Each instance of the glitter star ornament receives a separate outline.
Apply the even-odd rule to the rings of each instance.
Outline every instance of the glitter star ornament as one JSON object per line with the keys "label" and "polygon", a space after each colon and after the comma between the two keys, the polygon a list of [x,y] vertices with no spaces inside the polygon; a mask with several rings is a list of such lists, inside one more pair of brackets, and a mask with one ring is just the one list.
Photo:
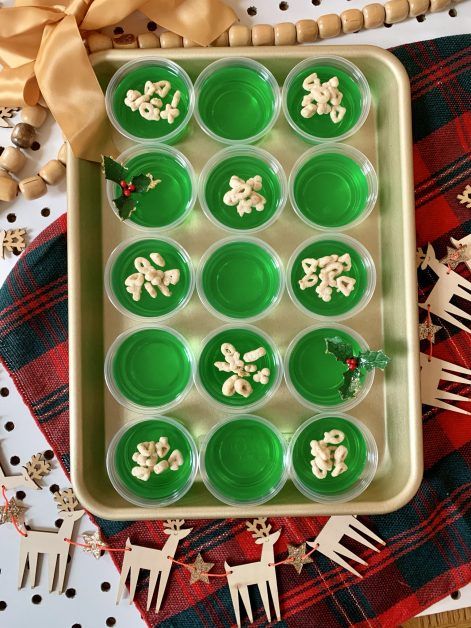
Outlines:
{"label": "glitter star ornament", "polygon": [[82,536],[85,545],[87,546],[83,548],[83,552],[93,555],[95,559],[99,559],[103,550],[107,547],[105,543],[101,540],[98,532],[96,531],[91,534],[84,533]]}
{"label": "glitter star ornament", "polygon": [[430,321],[427,318],[424,322],[419,324],[419,340],[429,340],[433,343],[435,343],[435,334],[443,327],[435,325]]}
{"label": "glitter star ornament", "polygon": [[13,523],[14,520],[17,525],[23,524],[24,520],[24,513],[26,508],[18,504],[15,498],[11,498],[0,510],[0,525],[6,523]]}
{"label": "glitter star ornament", "polygon": [[467,245],[462,245],[457,248],[447,246],[447,255],[439,261],[449,267],[454,270],[458,265],[467,261],[471,258],[471,256],[467,249],[468,249]]}
{"label": "glitter star ornament", "polygon": [[294,567],[297,573],[300,574],[304,565],[313,562],[312,558],[310,556],[306,556],[306,542],[305,542],[298,546],[288,544],[287,548],[288,550],[288,560],[290,560],[290,564]]}
{"label": "glitter star ornament", "polygon": [[209,583],[209,578],[207,574],[211,570],[214,565],[213,563],[208,563],[204,561],[200,553],[198,553],[196,560],[192,563],[187,565],[186,567],[190,572],[190,584],[193,584],[200,580],[206,583]]}

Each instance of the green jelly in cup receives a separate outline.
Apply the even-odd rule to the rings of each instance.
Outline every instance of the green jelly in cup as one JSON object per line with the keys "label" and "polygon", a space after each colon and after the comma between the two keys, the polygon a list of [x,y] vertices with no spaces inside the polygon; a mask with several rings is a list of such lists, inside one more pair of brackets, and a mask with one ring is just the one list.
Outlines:
{"label": "green jelly in cup", "polygon": [[[349,236],[336,234],[315,237],[305,241],[295,250],[289,261],[287,269],[287,284],[288,292],[294,304],[307,314],[319,319],[335,318],[341,320],[351,317],[366,307],[373,294],[376,281],[376,272],[372,257],[364,246]],[[350,271],[344,270],[339,276],[351,277],[356,280],[352,292],[347,296],[333,287],[330,301],[325,301],[315,292],[321,281],[317,270],[318,281],[315,285],[302,289],[299,282],[306,275],[301,262],[306,259],[318,259],[335,254],[341,257],[346,254],[350,255],[351,263]]]}
{"label": "green jelly in cup", "polygon": [[329,408],[348,409],[358,404],[367,394],[371,387],[374,377],[374,371],[367,371],[361,368],[360,384],[361,388],[356,397],[344,401],[338,391],[344,380],[343,375],[348,369],[348,365],[337,360],[333,355],[326,353],[326,338],[340,337],[343,341],[352,345],[354,356],[369,348],[365,340],[353,330],[342,325],[328,324],[324,326],[313,326],[301,332],[293,339],[288,348],[285,358],[285,377],[287,385],[292,394],[304,405],[312,409],[320,410]]}
{"label": "green jelly in cup", "polygon": [[264,419],[250,415],[241,415],[217,424],[206,436],[201,446],[200,461],[200,470],[206,486],[213,495],[225,503],[232,505],[256,505],[264,503],[275,496],[282,488],[286,479],[286,447],[283,437],[273,425]]}
{"label": "green jelly in cup", "polygon": [[193,356],[186,340],[177,332],[166,327],[154,327],[141,328],[122,333],[114,342],[107,353],[105,364],[105,379],[111,393],[119,403],[130,409],[148,412],[170,408],[180,402],[190,390],[192,384],[193,366]]}
{"label": "green jelly in cup", "polygon": [[[294,435],[289,445],[290,475],[296,487],[308,498],[320,502],[344,502],[352,499],[364,491],[372,480],[377,469],[378,455],[375,441],[369,430],[359,421],[345,414],[339,413],[323,413],[313,417],[301,425]],[[322,479],[317,478],[312,471],[311,461],[314,457],[311,453],[311,440],[322,441],[325,433],[331,430],[341,430],[346,437],[340,444],[347,448],[348,452],[345,463],[348,468],[345,472],[334,478],[328,470],[326,477]]]}
{"label": "green jelly in cup", "polygon": [[[195,203],[197,193],[195,176],[194,171],[189,161],[182,153],[171,147],[160,144],[154,144],[145,146],[132,146],[120,155],[118,159],[128,170],[127,180],[130,181],[134,175],[150,173],[159,183],[153,188],[144,193],[137,195],[138,203],[135,210],[130,215],[126,222],[137,229],[147,231],[151,230],[161,231],[175,227],[185,220]],[[109,202],[115,213],[117,212],[112,200],[121,194],[120,186],[107,180],[107,193]]]}
{"label": "green jelly in cup", "polygon": [[237,319],[247,321],[256,319],[265,315],[277,305],[282,295],[284,284],[281,261],[275,251],[261,240],[254,238],[245,237],[241,238],[227,238],[216,243],[208,249],[201,259],[197,274],[197,288],[200,298],[205,306],[218,317],[227,320]]}
{"label": "green jelly in cup", "polygon": [[[266,151],[250,146],[237,146],[224,149],[215,155],[206,165],[201,174],[200,181],[199,197],[202,208],[209,219],[219,226],[231,231],[254,232],[267,227],[274,222],[283,209],[286,202],[287,188],[286,177],[280,163]],[[224,195],[231,189],[229,183],[232,176],[236,176],[245,181],[259,175],[262,179],[262,188],[256,192],[265,198],[266,202],[262,211],[252,208],[251,213],[239,214],[236,206],[231,206],[224,203]]]}
{"label": "green jelly in cup", "polygon": [[[196,446],[190,434],[183,425],[168,417],[160,416],[153,418],[134,421],[123,426],[114,437],[109,447],[107,457],[107,468],[111,482],[120,495],[132,503],[142,506],[166,506],[178,500],[191,488],[197,472],[198,458]],[[170,450],[163,458],[167,461],[173,450],[180,450],[184,463],[175,471],[168,469],[157,475],[152,471],[148,480],[144,481],[132,475],[132,469],[138,464],[131,459],[139,443],[152,441],[156,442],[162,437],[167,437]]]}
{"label": "green jelly in cup", "polygon": [[[107,88],[105,97],[108,115],[112,123],[118,131],[130,139],[139,142],[147,142],[158,141],[171,143],[179,139],[186,129],[194,108],[194,95],[193,86],[188,75],[182,68],[172,61],[155,57],[139,59],[130,62],[121,67],[113,76]],[[146,81],[154,82],[165,81],[170,82],[171,88],[167,95],[163,96],[156,93],[152,96],[158,98],[162,101],[161,111],[165,110],[166,104],[170,104],[176,91],[180,91],[180,98],[177,108],[180,113],[171,124],[166,119],[148,120],[141,115],[138,110],[134,111],[124,103],[128,90],[136,90],[143,94]]]}
{"label": "green jelly in cup", "polygon": [[[252,410],[266,403],[274,394],[278,388],[282,377],[282,362],[278,349],[269,336],[254,326],[234,326],[228,325],[220,328],[203,340],[196,371],[196,385],[200,392],[215,404],[230,412],[235,412],[241,410]],[[266,385],[255,381],[252,372],[246,379],[252,387],[252,392],[247,398],[237,393],[230,396],[223,395],[222,389],[224,382],[235,373],[221,371],[215,366],[215,362],[224,362],[225,358],[220,347],[225,343],[232,343],[242,360],[245,353],[262,347],[267,354],[253,362],[259,371],[267,367],[270,371],[269,381]]]}
{"label": "green jelly in cup", "polygon": [[202,129],[214,139],[227,143],[251,143],[256,141],[271,129],[276,121],[280,107],[280,97],[278,84],[269,70],[261,64],[251,59],[243,58],[227,58],[218,60],[206,67],[195,82],[196,103],[195,116]]}
{"label": "green jelly in cup", "polygon": [[349,228],[360,223],[370,214],[376,202],[378,190],[376,173],[368,159],[359,151],[346,145],[326,144],[311,148],[298,159],[290,175],[290,196],[293,207],[300,218],[309,225],[325,230],[335,230]]}

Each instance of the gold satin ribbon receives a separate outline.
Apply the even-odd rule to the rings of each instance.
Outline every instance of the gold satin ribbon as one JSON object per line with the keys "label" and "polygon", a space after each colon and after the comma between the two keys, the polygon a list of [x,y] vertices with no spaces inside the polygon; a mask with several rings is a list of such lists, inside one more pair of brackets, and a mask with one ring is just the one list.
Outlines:
{"label": "gold satin ribbon", "polygon": [[75,156],[99,162],[102,154],[116,154],[110,138],[110,126],[107,118],[103,94],[90,63],[82,39],[83,33],[118,23],[137,9],[166,29],[188,38],[206,47],[234,22],[236,17],[233,11],[219,0],[104,0],[16,0],[14,7],[0,9],[0,62],[3,66],[0,76],[0,104],[6,106],[36,105],[41,94],[70,144]]}

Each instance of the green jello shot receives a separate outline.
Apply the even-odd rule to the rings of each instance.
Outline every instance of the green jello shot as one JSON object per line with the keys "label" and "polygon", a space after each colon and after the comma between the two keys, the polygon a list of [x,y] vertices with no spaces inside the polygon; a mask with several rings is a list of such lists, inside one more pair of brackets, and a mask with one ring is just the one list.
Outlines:
{"label": "green jello shot", "polygon": [[378,190],[377,178],[373,167],[367,158],[360,151],[346,145],[332,144],[323,144],[309,150],[298,159],[290,175],[289,185],[291,203],[298,216],[310,226],[331,231],[350,228],[362,222],[371,212],[377,200]]}
{"label": "green jello shot", "polygon": [[[364,75],[358,67],[344,58],[333,56],[321,56],[309,58],[301,62],[292,69],[284,82],[282,100],[284,114],[291,127],[304,139],[312,143],[319,143],[327,141],[342,141],[356,132],[364,123],[368,115],[371,102],[371,95],[368,83]],[[304,80],[315,72],[321,83],[328,82],[332,77],[337,77],[339,82],[338,89],[343,95],[340,105],[346,109],[343,119],[335,124],[329,113],[321,115],[315,113],[312,117],[306,118],[301,115],[303,97],[310,95],[308,90],[304,89],[303,84]]]}
{"label": "green jello shot", "polygon": [[272,128],[276,121],[280,108],[280,92],[279,87],[272,73],[263,65],[251,59],[234,57],[221,59],[208,65],[198,77],[195,83],[196,104],[195,117],[202,129],[215,140],[230,144],[241,143],[252,143],[258,140]]}
{"label": "green jello shot", "polygon": [[[105,267],[105,289],[110,300],[117,309],[126,315],[143,320],[163,320],[175,314],[187,304],[194,289],[194,272],[190,257],[183,247],[170,238],[137,238],[129,239],[121,243],[111,254]],[[142,275],[139,280],[150,285],[150,276],[148,281],[143,275],[146,271],[143,260],[148,264],[151,272],[159,271],[168,273],[168,277],[162,279],[163,285],[139,286],[135,295],[129,292],[126,283],[127,278]],[[157,254],[162,257],[165,264],[162,268],[151,258]],[[175,277],[179,277],[176,283],[167,283],[176,281]]]}
{"label": "green jello shot", "polygon": [[[362,244],[349,236],[338,234],[316,236],[303,242],[294,252],[289,260],[286,273],[288,292],[294,304],[307,314],[317,319],[344,320],[357,314],[367,306],[374,292],[376,281],[376,272],[374,263],[370,254]],[[343,269],[332,278],[338,281],[339,277],[346,277],[356,280],[348,296],[333,285],[331,289],[330,300],[324,300],[316,290],[320,287],[322,281],[320,273],[323,269],[319,266],[311,274],[318,276],[315,284],[306,286],[305,279],[308,275],[305,270],[306,260],[320,260],[329,256],[336,256]],[[350,255],[350,265],[347,260],[344,255]]]}
{"label": "green jello shot", "polygon": [[[130,62],[122,66],[113,76],[108,85],[105,96],[108,117],[116,129],[122,134],[134,141],[144,143],[159,141],[171,144],[181,138],[185,131],[191,118],[194,107],[194,92],[192,83],[187,73],[177,64],[169,60],[156,57],[145,57]],[[174,97],[176,91],[180,92],[180,97],[177,105],[171,109],[178,109],[179,113],[171,123],[159,115],[159,119],[148,119],[142,116],[139,110],[134,110],[124,103],[129,91],[138,91],[142,96],[145,92],[145,84],[149,81],[153,83],[170,82],[169,92],[163,85],[158,87],[158,91],[148,98],[152,106],[151,99],[159,99],[161,104],[156,103],[161,113],[166,111],[166,105],[176,104]]]}
{"label": "green jello shot", "polygon": [[[254,233],[271,225],[278,217],[285,205],[287,194],[287,186],[286,177],[280,163],[266,151],[250,146],[237,146],[224,149],[215,155],[205,166],[200,176],[199,197],[201,205],[207,217],[215,224],[229,231],[238,231]],[[228,205],[224,200],[225,194],[231,190],[230,181],[234,175],[245,182],[257,176],[261,178],[261,189],[252,191],[257,195],[262,196],[265,202],[261,211],[251,207],[249,213],[240,212],[237,205]],[[250,199],[250,192],[245,196]]]}
{"label": "green jello shot", "polygon": [[[228,412],[251,411],[265,404],[275,393],[278,388],[282,378],[282,362],[279,351],[271,338],[255,326],[236,326],[228,325],[218,329],[203,340],[195,374],[195,380],[198,391],[214,404]],[[241,359],[247,364],[253,365],[257,368],[243,379],[251,386],[252,392],[246,397],[236,392],[229,395],[223,392],[225,382],[230,378],[239,377],[231,370],[221,370],[214,364],[227,362],[222,349],[226,343],[231,344],[240,355]],[[251,362],[245,360],[244,355],[260,348],[264,349],[266,354]],[[264,369],[269,369],[268,383],[263,383],[254,379],[255,375]]]}
{"label": "green jello shot", "polygon": [[201,259],[197,272],[197,290],[203,304],[216,316],[224,320],[242,320],[246,322],[253,321],[266,315],[279,303],[283,292],[284,280],[281,260],[273,249],[258,238],[242,237],[223,239],[208,249]]}
{"label": "green jello shot", "polygon": [[333,355],[326,353],[326,339],[339,336],[343,341],[352,344],[354,355],[369,349],[365,340],[353,330],[345,326],[332,324],[311,327],[302,331],[291,341],[285,356],[285,378],[289,390],[298,401],[307,407],[317,410],[325,410],[329,409],[346,410],[355,406],[368,394],[374,379],[374,371],[361,370],[360,383],[361,387],[356,397],[344,401],[338,391],[344,380],[343,375],[348,369],[348,365],[337,360]]}
{"label": "green jello shot", "polygon": [[206,436],[201,445],[200,454],[200,469],[203,480],[209,491],[219,500],[232,506],[259,505],[273,498],[282,488],[286,480],[286,444],[278,430],[267,420],[251,415],[239,415],[216,425]]}
{"label": "green jello shot", "polygon": [[[185,220],[195,204],[197,194],[196,177],[192,166],[186,157],[179,151],[174,148],[161,144],[154,144],[145,146],[132,146],[121,154],[118,159],[128,170],[128,182],[136,175],[150,173],[158,183],[154,188],[137,195],[138,202],[136,208],[125,222],[137,230],[158,233],[176,227]],[[108,200],[114,212],[118,215],[112,199],[119,197],[122,191],[120,187],[111,181],[107,181],[106,185]]]}
{"label": "green jello shot", "polygon": [[[109,477],[115,489],[123,498],[132,503],[144,507],[162,507],[173,503],[182,498],[192,486],[197,472],[198,464],[198,455],[196,446],[192,437],[186,428],[174,419],[164,416],[137,420],[126,424],[116,433],[109,446],[106,463]],[[179,450],[182,456],[183,462],[176,471],[168,468],[157,475],[152,469],[148,480],[139,479],[132,474],[132,469],[138,465],[132,458],[136,451],[138,444],[152,441],[158,442],[161,437],[167,438],[170,449],[163,457],[158,459],[168,461],[169,457],[174,450]]]}
{"label": "green jello shot", "polygon": [[[290,475],[294,484],[305,496],[314,501],[321,502],[344,502],[352,500],[363,492],[372,481],[376,472],[378,463],[378,453],[376,443],[371,433],[365,425],[351,416],[337,412],[333,413],[326,412],[312,417],[300,426],[293,436],[289,446]],[[347,448],[348,452],[344,462],[348,469],[335,477],[328,470],[325,478],[320,479],[313,473],[311,462],[314,458],[311,452],[311,440],[322,441],[325,433],[333,430],[342,431],[345,437],[339,444]]]}
{"label": "green jello shot", "polygon": [[187,341],[176,331],[163,326],[152,326],[128,331],[118,336],[108,351],[105,362],[105,380],[110,391],[117,401],[129,409],[146,413],[165,410],[181,402],[191,389],[194,366],[194,359]]}

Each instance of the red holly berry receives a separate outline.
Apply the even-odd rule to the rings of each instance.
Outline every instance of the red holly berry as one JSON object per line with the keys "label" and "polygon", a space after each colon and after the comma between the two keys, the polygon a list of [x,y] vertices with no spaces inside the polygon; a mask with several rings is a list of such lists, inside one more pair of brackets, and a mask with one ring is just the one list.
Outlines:
{"label": "red holly berry", "polygon": [[356,358],[352,357],[353,358],[347,358],[345,361],[349,369],[349,370],[353,371],[354,370],[358,367],[358,361]]}
{"label": "red holly berry", "polygon": [[126,182],[125,180],[121,180],[120,183],[120,187],[124,189],[128,187]]}
{"label": "red holly berry", "polygon": [[129,186],[128,184],[128,190],[129,188],[130,192],[134,192],[135,190],[136,189],[134,184],[130,184]]}
{"label": "red holly berry", "polygon": [[131,190],[130,192],[129,188],[125,188],[123,191],[124,196],[129,197],[131,194]]}

